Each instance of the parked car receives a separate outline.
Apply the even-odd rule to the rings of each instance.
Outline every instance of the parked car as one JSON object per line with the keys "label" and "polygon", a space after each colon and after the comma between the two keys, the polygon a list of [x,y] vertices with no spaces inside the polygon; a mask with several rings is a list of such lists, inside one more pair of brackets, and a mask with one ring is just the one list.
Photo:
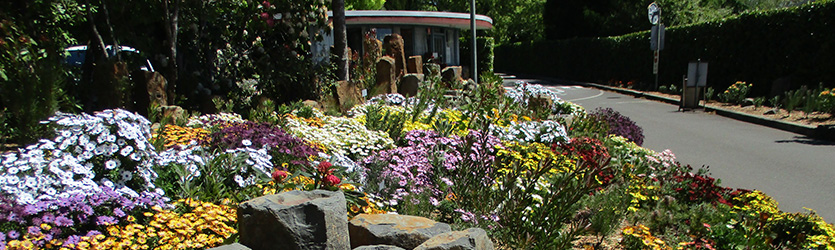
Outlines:
{"label": "parked car", "polygon": [[[141,55],[139,50],[128,46],[120,45],[119,48],[120,55],[124,61],[126,61],[130,67],[135,67],[140,70],[145,71],[153,72],[154,70],[153,66],[149,60]],[[68,55],[65,61],[68,65],[79,67],[83,66],[86,55],[87,47],[86,45],[79,45],[77,46],[72,46],[65,49],[68,53]],[[107,45],[105,49],[106,53],[110,56],[115,56],[116,52],[112,45]]]}

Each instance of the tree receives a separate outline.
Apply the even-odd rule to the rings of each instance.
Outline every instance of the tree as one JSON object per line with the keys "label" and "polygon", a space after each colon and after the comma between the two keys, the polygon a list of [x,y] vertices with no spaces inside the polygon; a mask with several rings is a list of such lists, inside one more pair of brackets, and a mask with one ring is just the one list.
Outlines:
{"label": "tree", "polygon": [[345,0],[345,9],[350,10],[378,10],[382,9],[387,0]]}

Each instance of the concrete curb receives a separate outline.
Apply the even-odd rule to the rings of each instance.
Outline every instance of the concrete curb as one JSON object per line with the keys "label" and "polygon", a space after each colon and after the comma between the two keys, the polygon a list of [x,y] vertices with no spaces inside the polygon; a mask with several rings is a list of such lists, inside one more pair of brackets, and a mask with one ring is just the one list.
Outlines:
{"label": "concrete curb", "polygon": [[[704,107],[705,111],[714,112],[718,115],[746,122],[760,125],[782,130],[803,135],[813,139],[835,141],[835,126],[811,126],[793,123],[777,120],[760,117],[725,109],[713,107]],[[616,88],[609,86],[594,83],[578,82],[539,76],[523,75],[519,75],[525,78],[538,79],[542,79],[557,83],[565,83],[579,85],[632,96],[663,102],[675,105],[680,105],[680,100],[665,97],[628,89]]]}

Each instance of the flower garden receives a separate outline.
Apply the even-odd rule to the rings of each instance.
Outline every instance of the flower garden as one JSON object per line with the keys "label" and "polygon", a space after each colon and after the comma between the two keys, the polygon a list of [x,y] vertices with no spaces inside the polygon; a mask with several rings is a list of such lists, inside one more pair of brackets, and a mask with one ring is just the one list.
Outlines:
{"label": "flower garden", "polygon": [[[286,106],[270,113],[245,118],[233,113],[195,115],[180,123],[154,125],[147,118],[119,109],[101,111],[94,114],[57,114],[42,122],[54,130],[54,136],[0,156],[0,249],[204,249],[237,241],[236,205],[251,198],[288,190],[343,190],[348,200],[348,218],[361,213],[398,213],[422,216],[449,223],[455,228],[480,227],[486,229],[500,249],[835,249],[835,228],[813,213],[782,213],[773,199],[760,191],[725,188],[706,171],[678,163],[672,151],[655,152],[640,146],[644,138],[640,126],[610,108],[588,111],[572,103],[563,101],[546,88],[519,82],[512,88],[504,88],[499,78],[485,77],[486,81],[464,97],[451,99],[435,91],[424,91],[409,99],[397,94],[379,95],[341,115],[301,105]],[[444,84],[429,82],[428,89],[442,89]]]}

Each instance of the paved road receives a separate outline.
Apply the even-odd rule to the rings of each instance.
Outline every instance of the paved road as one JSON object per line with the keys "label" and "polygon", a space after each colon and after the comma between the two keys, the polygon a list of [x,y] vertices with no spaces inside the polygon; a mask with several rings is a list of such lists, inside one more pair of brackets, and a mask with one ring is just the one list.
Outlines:
{"label": "paved road", "polygon": [[657,151],[671,149],[679,161],[697,168],[702,165],[709,166],[713,177],[721,179],[722,186],[760,190],[775,198],[781,210],[788,212],[806,212],[806,208],[813,209],[829,223],[835,222],[835,143],[809,139],[801,135],[698,111],[694,112],[678,112],[678,106],[595,89],[569,85],[561,85],[539,80],[526,80],[541,83],[560,93],[563,99],[577,103],[590,110],[600,107],[610,107],[629,117],[643,128],[645,137],[644,147]]}

